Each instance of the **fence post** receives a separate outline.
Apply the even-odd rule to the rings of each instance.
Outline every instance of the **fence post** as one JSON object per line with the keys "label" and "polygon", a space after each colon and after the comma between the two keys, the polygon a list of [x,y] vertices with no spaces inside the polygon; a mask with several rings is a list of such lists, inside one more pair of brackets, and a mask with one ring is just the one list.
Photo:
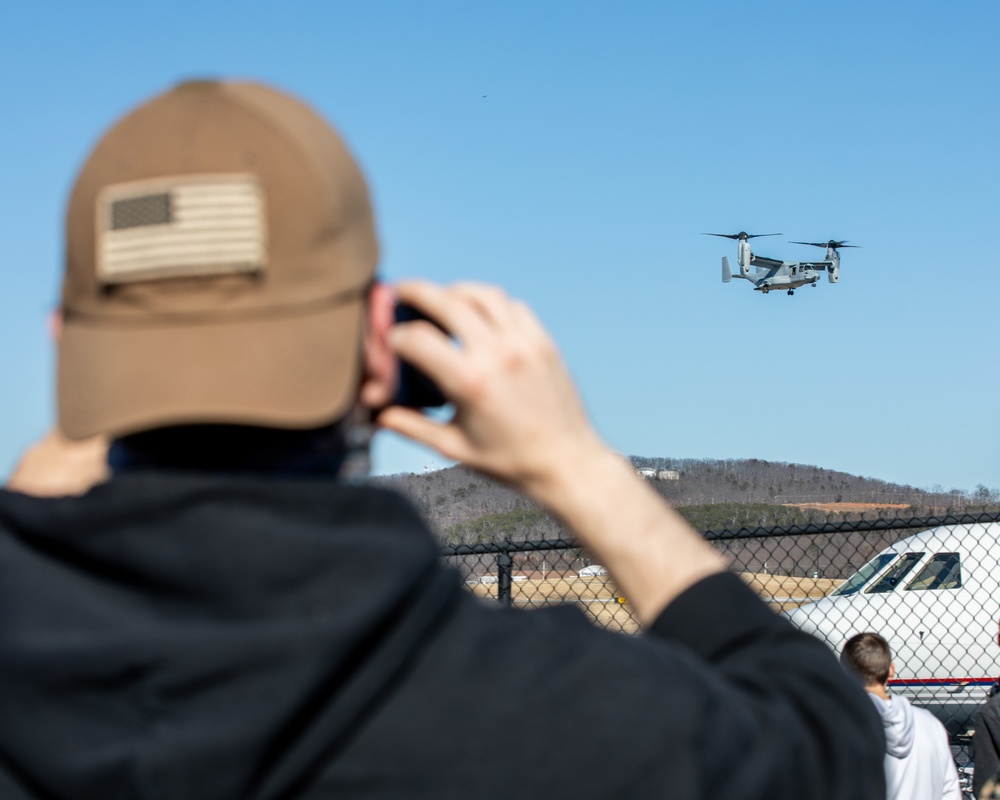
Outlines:
{"label": "fence post", "polygon": [[498,601],[503,605],[512,606],[512,572],[513,560],[509,550],[506,549],[499,553],[497,560],[498,590]]}

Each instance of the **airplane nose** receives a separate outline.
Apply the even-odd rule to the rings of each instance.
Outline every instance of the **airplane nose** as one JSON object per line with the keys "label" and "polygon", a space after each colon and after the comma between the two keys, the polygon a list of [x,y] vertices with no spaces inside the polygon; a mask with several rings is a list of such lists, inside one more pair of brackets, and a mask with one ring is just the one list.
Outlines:
{"label": "airplane nose", "polygon": [[801,628],[809,622],[809,615],[804,611],[802,606],[797,607],[784,612],[782,616],[783,616],[797,628]]}
{"label": "airplane nose", "polygon": [[864,614],[850,602],[845,602],[845,598],[828,598],[784,612],[784,616],[799,629],[814,636],[822,641],[836,653],[842,646],[846,639],[855,634],[872,628],[872,621],[865,618]]}
{"label": "airplane nose", "polygon": [[817,608],[813,603],[785,611],[783,615],[797,628],[816,637],[825,642],[828,646],[833,647],[837,637],[834,625],[830,622],[827,609]]}

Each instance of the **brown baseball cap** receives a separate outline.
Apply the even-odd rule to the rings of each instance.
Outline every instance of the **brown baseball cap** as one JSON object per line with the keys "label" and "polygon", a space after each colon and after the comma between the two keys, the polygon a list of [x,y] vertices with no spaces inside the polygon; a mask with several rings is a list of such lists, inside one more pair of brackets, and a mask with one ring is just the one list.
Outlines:
{"label": "brown baseball cap", "polygon": [[337,133],[312,109],[282,92],[254,83],[199,81],[181,84],[130,112],[107,132],[90,154],[75,183],[68,206],[62,332],[59,344],[58,391],[60,428],[73,439],[104,432],[113,436],[175,424],[228,423],[290,428],[318,427],[342,416],[354,402],[362,373],[365,296],[374,280],[378,249],[368,192],[361,172]]}

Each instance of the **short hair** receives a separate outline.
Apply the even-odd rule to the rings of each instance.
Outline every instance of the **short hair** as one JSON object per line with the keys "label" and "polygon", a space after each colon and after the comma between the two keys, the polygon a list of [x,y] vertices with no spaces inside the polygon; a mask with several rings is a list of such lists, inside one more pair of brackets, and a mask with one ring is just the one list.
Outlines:
{"label": "short hair", "polygon": [[874,632],[863,632],[852,637],[845,643],[840,656],[841,664],[848,670],[861,678],[865,686],[884,685],[888,681],[891,661],[891,652],[887,641],[880,635]]}

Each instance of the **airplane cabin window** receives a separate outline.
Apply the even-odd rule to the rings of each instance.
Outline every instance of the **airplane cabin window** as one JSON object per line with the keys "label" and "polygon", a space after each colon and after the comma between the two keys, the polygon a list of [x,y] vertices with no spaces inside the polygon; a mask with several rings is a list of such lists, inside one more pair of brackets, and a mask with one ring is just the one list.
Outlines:
{"label": "airplane cabin window", "polygon": [[961,588],[960,553],[940,553],[934,555],[913,581],[907,586],[905,590],[936,590]]}
{"label": "airplane cabin window", "polygon": [[925,553],[907,553],[892,566],[881,579],[876,582],[866,593],[885,593],[893,591],[903,580],[922,558]]}
{"label": "airplane cabin window", "polygon": [[888,554],[881,554],[863,567],[843,584],[831,593],[831,596],[844,596],[856,593],[875,575],[881,571],[886,565],[896,558],[898,554],[890,553]]}

